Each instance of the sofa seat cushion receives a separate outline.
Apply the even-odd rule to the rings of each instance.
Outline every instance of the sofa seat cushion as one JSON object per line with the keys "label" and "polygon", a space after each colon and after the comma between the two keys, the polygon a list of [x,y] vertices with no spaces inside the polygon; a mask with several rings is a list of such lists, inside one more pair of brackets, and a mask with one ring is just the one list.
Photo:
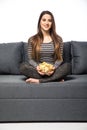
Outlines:
{"label": "sofa seat cushion", "polygon": [[0,75],[0,99],[82,99],[87,98],[87,75],[72,75],[68,76],[65,82],[52,82],[46,83],[34,84],[30,84],[25,82],[25,77],[22,75]]}

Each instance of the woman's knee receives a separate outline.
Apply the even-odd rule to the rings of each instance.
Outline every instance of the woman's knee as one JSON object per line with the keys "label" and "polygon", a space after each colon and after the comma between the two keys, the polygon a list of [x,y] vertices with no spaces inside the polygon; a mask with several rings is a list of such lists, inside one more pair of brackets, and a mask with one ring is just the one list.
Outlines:
{"label": "woman's knee", "polygon": [[64,66],[66,70],[70,73],[71,71],[71,64],[67,62],[63,64],[65,65]]}
{"label": "woman's knee", "polygon": [[25,71],[29,68],[29,65],[27,63],[24,63],[20,64],[20,71],[21,73]]}

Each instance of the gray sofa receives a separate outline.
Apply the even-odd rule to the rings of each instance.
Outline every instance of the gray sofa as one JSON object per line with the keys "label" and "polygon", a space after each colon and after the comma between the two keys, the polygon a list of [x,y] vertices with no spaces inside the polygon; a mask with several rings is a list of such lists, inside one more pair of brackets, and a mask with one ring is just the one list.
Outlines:
{"label": "gray sofa", "polygon": [[42,122],[40,121],[44,122],[69,121],[87,121],[87,42],[75,41],[71,41],[69,42],[65,42],[64,45],[64,52],[63,54],[64,62],[70,62],[72,66],[71,73],[65,78],[65,82],[54,82],[35,84],[30,84],[25,82],[26,77],[25,76],[20,74],[19,68],[21,63],[24,62],[28,62],[27,52],[26,47],[27,49],[27,43],[23,42],[11,43],[6,43],[0,44],[0,122]]}

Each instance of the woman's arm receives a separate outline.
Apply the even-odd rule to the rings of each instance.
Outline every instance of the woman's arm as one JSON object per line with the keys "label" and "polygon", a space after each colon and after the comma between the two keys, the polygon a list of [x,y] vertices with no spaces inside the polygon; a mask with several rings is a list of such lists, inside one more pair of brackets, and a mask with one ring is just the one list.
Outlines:
{"label": "woman's arm", "polygon": [[[63,61],[63,60],[58,61],[60,60],[56,60],[54,64],[55,69],[59,67]],[[60,46],[60,51],[62,58],[63,56],[63,47],[64,43],[62,42]]]}
{"label": "woman's arm", "polygon": [[31,55],[32,51],[32,44],[30,43],[28,43],[28,52],[29,64],[36,68],[37,68],[38,64],[35,60],[33,60]]}
{"label": "woman's arm", "polygon": [[33,66],[35,69],[36,67],[37,72],[41,75],[44,75],[44,72],[43,74],[39,68],[39,64],[33,59],[31,55],[32,51],[32,43],[28,43],[28,52],[29,64]]}
{"label": "woman's arm", "polygon": [[54,64],[54,67],[55,69],[59,67],[63,61],[60,61],[56,60]]}

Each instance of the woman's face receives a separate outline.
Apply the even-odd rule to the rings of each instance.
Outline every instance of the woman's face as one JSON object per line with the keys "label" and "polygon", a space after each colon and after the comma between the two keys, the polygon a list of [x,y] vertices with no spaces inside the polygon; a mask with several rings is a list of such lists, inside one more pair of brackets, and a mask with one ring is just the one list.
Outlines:
{"label": "woman's face", "polygon": [[40,22],[40,26],[42,31],[47,31],[45,32],[49,31],[52,25],[52,20],[51,15],[47,14],[43,15]]}

